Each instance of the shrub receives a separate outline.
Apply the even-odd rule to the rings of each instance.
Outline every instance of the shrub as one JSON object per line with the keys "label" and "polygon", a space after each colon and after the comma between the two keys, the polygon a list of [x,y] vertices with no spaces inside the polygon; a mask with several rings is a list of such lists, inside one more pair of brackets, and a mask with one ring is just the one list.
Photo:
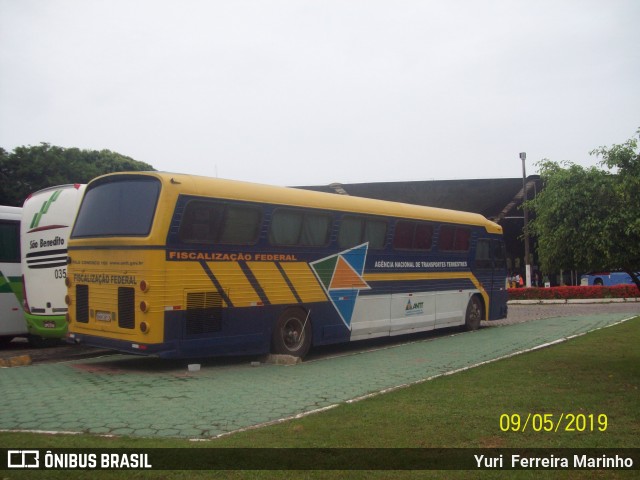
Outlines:
{"label": "shrub", "polygon": [[508,289],[508,296],[509,300],[529,300],[552,299],[582,299],[605,298],[635,298],[639,296],[638,288],[634,285],[617,285],[615,286],[567,286],[543,288],[544,287],[520,288],[512,288]]}

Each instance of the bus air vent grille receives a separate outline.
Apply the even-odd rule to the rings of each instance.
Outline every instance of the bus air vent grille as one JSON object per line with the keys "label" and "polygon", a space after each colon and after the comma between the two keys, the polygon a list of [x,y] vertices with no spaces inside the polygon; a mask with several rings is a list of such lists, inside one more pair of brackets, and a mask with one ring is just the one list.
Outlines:
{"label": "bus air vent grille", "polygon": [[186,334],[189,336],[217,332],[221,330],[222,324],[222,301],[221,297],[218,293],[209,291],[210,292],[195,292],[187,294]]}
{"label": "bus air vent grille", "polygon": [[134,288],[126,287],[118,287],[118,325],[120,328],[135,329],[135,292]]}
{"label": "bus air vent grille", "polygon": [[89,319],[89,285],[76,285],[76,321],[82,323],[88,323]]}

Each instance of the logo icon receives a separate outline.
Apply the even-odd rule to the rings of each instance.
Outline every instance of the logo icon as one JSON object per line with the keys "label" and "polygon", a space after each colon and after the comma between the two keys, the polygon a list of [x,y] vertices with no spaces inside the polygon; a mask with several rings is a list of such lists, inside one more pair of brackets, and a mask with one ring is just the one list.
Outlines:
{"label": "logo icon", "polygon": [[52,203],[56,201],[62,192],[62,190],[56,190],[50,197],[49,199],[42,204],[40,211],[35,214],[30,225],[31,229],[38,227],[40,221],[43,215],[47,213]]}
{"label": "logo icon", "polygon": [[39,468],[39,450],[8,450],[7,455],[7,467],[20,469],[25,468]]}
{"label": "logo icon", "polygon": [[423,308],[424,306],[424,302],[414,302],[412,303],[411,299],[409,299],[405,308],[405,314],[406,316],[415,315],[422,315],[424,312]]}
{"label": "logo icon", "polygon": [[366,243],[310,263],[310,265],[341,318],[347,327],[351,330],[351,321],[357,298],[361,290],[366,290],[371,288],[363,278],[364,269],[368,247],[368,243]]}

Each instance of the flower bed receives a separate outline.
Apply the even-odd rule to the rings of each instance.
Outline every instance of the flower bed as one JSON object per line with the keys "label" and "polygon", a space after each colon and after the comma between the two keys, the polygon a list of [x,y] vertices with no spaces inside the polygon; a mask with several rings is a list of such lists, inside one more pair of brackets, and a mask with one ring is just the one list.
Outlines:
{"label": "flower bed", "polygon": [[542,287],[522,288],[512,288],[508,289],[508,296],[509,300],[530,300],[553,299],[583,299],[606,298],[635,298],[640,296],[638,288],[634,285],[618,285],[616,286],[567,286],[543,288]]}

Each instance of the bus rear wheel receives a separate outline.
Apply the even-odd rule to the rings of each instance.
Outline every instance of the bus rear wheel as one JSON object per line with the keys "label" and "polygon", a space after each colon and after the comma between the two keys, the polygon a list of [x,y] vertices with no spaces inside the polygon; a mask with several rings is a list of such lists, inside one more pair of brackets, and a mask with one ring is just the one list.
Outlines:
{"label": "bus rear wheel", "polygon": [[466,311],[465,320],[465,329],[468,331],[476,330],[480,327],[480,323],[482,319],[482,304],[477,296],[472,296],[469,301]]}
{"label": "bus rear wheel", "polygon": [[272,339],[272,352],[276,354],[281,354],[290,355],[303,358],[307,353],[311,345],[311,324],[305,311],[299,308],[292,308],[286,310],[279,318],[274,329]]}

